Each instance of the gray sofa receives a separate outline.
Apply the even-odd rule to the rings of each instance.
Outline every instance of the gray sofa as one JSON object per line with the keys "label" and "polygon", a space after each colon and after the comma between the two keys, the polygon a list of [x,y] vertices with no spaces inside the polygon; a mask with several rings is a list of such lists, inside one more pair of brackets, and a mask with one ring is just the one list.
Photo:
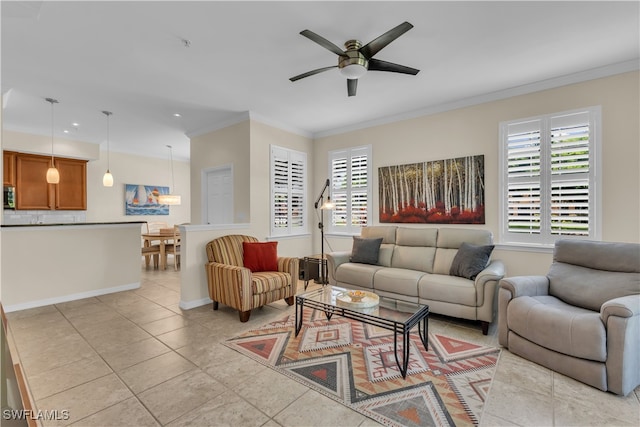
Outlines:
{"label": "gray sofa", "polygon": [[374,291],[379,295],[429,305],[430,312],[460,318],[480,321],[485,336],[494,317],[494,304],[498,282],[504,275],[504,264],[496,260],[488,261],[481,272],[472,279],[450,275],[451,267],[461,245],[466,242],[478,246],[492,245],[492,235],[488,230],[453,228],[423,228],[388,226],[373,226],[362,228],[361,237],[368,239],[382,238],[376,265],[354,262],[350,262],[351,252],[334,252],[327,254],[328,271],[330,284],[349,288]]}
{"label": "gray sofa", "polygon": [[505,278],[500,281],[499,294],[499,343],[513,353],[602,390],[626,396],[640,384],[640,244],[567,240],[558,240],[555,246],[552,266],[546,276],[525,276]]}

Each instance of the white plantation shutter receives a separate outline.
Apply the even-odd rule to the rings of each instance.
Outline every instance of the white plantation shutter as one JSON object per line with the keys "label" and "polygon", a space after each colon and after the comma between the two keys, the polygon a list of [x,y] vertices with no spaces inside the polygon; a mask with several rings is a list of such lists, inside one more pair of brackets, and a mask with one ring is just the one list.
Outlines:
{"label": "white plantation shutter", "polygon": [[511,233],[539,234],[541,217],[540,178],[540,131],[541,123],[538,119],[534,121],[511,124],[507,126],[507,207],[507,229]]}
{"label": "white plantation shutter", "polygon": [[331,212],[331,220],[328,226],[329,232],[338,233],[360,234],[360,227],[369,224],[371,196],[371,146],[364,146],[329,152],[329,166],[331,197],[336,206]]}
{"label": "white plantation shutter", "polygon": [[552,235],[589,236],[590,217],[590,128],[588,111],[551,118],[550,152],[551,160],[551,231]]}
{"label": "white plantation shutter", "polygon": [[305,206],[306,200],[306,153],[299,152],[271,145],[271,182],[272,186],[271,195],[271,235],[275,236],[282,235],[298,234],[306,232],[306,210]]}
{"label": "white plantation shutter", "polygon": [[543,116],[531,119],[500,123],[502,146],[502,174],[503,192],[501,200],[501,243],[552,245],[557,238],[564,237],[599,239],[598,212],[600,208],[597,196],[599,185],[596,173],[598,157],[598,137],[600,130],[600,108],[595,108]]}

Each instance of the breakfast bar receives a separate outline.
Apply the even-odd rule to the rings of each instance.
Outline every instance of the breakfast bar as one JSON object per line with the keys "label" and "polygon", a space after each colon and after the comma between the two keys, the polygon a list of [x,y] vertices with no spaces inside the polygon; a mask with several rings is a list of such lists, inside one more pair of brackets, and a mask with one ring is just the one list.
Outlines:
{"label": "breakfast bar", "polygon": [[2,303],[6,312],[15,311],[138,288],[140,284],[140,230],[142,222],[131,222],[1,225],[1,281]]}

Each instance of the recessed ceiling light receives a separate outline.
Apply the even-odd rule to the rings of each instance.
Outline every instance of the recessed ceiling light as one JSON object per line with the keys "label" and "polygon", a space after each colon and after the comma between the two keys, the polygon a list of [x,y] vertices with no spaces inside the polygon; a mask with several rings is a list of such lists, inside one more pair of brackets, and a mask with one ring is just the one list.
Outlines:
{"label": "recessed ceiling light", "polygon": [[181,114],[179,113],[174,113],[173,116],[176,117],[181,117]]}
{"label": "recessed ceiling light", "polygon": [[68,134],[69,132],[69,130],[65,129],[64,128],[63,133]]}
{"label": "recessed ceiling light", "polygon": [[72,124],[73,127],[78,127],[79,125],[80,124],[75,122],[73,123]]}

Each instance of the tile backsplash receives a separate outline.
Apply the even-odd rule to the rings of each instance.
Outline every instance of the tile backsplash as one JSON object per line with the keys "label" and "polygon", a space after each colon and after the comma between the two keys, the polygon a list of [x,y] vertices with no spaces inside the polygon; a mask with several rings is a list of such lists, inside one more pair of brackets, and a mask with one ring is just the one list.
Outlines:
{"label": "tile backsplash", "polygon": [[40,211],[36,210],[4,210],[3,219],[3,224],[8,225],[33,224],[48,224],[71,223],[81,223],[86,222],[86,211],[56,211],[44,210]]}

